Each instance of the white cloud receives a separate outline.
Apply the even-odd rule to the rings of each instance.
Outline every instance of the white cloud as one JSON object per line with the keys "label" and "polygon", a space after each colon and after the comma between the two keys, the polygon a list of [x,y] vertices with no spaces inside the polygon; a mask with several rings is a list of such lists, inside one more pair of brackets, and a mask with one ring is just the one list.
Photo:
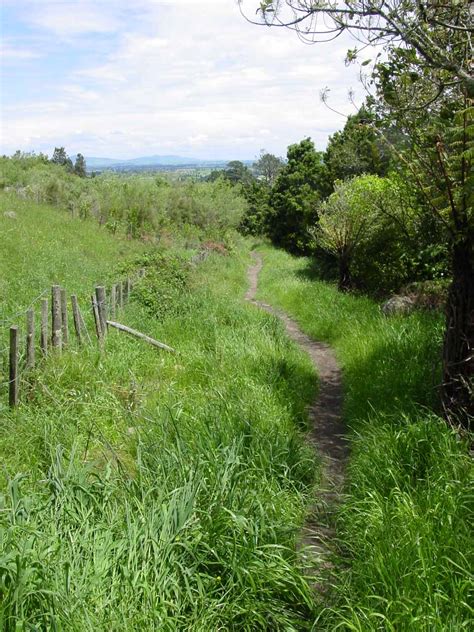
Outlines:
{"label": "white cloud", "polygon": [[[94,29],[100,42],[101,34],[115,32],[116,42],[109,52],[94,63],[85,63],[71,74],[59,78],[58,97],[38,103],[18,103],[12,108],[3,108],[8,125],[10,148],[25,147],[35,136],[38,149],[46,150],[58,144],[89,155],[129,156],[158,153],[165,149],[207,157],[253,157],[263,147],[282,156],[287,145],[310,135],[322,149],[329,134],[344,124],[344,120],[327,109],[319,100],[319,92],[326,86],[331,88],[332,102],[348,113],[353,109],[346,97],[348,86],[357,87],[356,69],[344,67],[345,47],[338,43],[310,47],[301,43],[292,32],[253,26],[244,21],[232,0],[209,2],[183,0],[171,2],[138,2],[133,5],[133,19],[128,20],[124,3],[90,2],[47,4],[45,12],[33,15],[32,20],[38,28],[52,30],[64,36],[77,37]],[[88,7],[83,15],[80,7]]]}
{"label": "white cloud", "polygon": [[28,60],[41,57],[41,53],[39,51],[31,49],[19,47],[14,44],[10,44],[6,42],[2,42],[0,45],[0,59],[4,62],[15,62],[21,60]]}
{"label": "white cloud", "polygon": [[48,3],[38,5],[36,9],[34,4],[28,20],[32,25],[52,32],[61,37],[70,37],[88,33],[107,33],[116,31],[120,26],[120,20],[108,10],[111,5],[83,1],[78,2]]}

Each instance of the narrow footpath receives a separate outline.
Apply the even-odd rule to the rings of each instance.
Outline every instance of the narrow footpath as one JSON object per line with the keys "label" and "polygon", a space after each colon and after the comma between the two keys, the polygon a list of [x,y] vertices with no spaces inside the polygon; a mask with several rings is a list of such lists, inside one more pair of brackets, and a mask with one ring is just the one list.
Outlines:
{"label": "narrow footpath", "polygon": [[[328,559],[331,552],[334,535],[334,513],[340,500],[345,478],[345,472],[349,451],[345,427],[342,420],[343,391],[342,386],[341,371],[332,349],[324,343],[313,340],[301,331],[297,323],[282,311],[255,299],[258,285],[258,277],[263,265],[261,256],[255,252],[251,252],[254,263],[248,270],[249,288],[244,298],[251,303],[279,317],[283,322],[290,337],[310,356],[319,376],[319,390],[317,398],[310,406],[308,412],[310,424],[308,438],[321,460],[321,481],[301,535],[301,543],[316,565],[331,569],[331,564]],[[317,587],[323,592],[323,587]]]}

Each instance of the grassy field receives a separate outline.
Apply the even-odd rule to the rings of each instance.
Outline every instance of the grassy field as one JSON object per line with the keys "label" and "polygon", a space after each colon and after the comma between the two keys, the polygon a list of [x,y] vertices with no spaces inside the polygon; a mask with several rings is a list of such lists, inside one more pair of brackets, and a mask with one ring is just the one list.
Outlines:
{"label": "grassy field", "polygon": [[310,261],[267,248],[263,250],[265,262],[261,277],[260,298],[284,309],[295,318],[309,335],[329,342],[334,346],[343,369],[345,392],[345,417],[351,432],[353,446],[348,475],[347,495],[337,523],[341,556],[333,603],[319,614],[314,625],[315,630],[450,631],[472,629],[473,620],[471,592],[473,502],[472,463],[468,455],[468,446],[435,415],[436,387],[440,379],[440,353],[443,319],[438,313],[416,313],[409,316],[384,318],[375,303],[366,298],[338,293],[335,288],[314,278]]}
{"label": "grassy field", "polygon": [[2,248],[0,254],[0,320],[10,319],[14,313],[27,307],[31,300],[54,283],[61,284],[72,293],[89,293],[96,283],[107,280],[120,262],[144,251],[144,246],[138,241],[114,238],[103,228],[98,227],[96,220],[86,221],[72,218],[65,210],[20,199],[14,194],[0,193],[0,232],[2,236]]}
{"label": "grassy field", "polygon": [[0,630],[180,630],[199,631],[407,630],[436,631],[470,629],[473,616],[469,607],[472,500],[472,470],[465,444],[434,415],[443,319],[435,313],[384,319],[376,304],[365,298],[339,294],[332,286],[315,281],[308,261],[265,248],[260,297],[290,312],[310,335],[333,344],[344,370],[345,414],[354,442],[346,496],[338,521],[340,560],[336,560],[338,583],[325,603],[316,601],[295,544],[319,474],[315,457],[305,443],[306,406],[314,396],[316,377],[308,358],[289,341],[279,321],[242,300],[247,285],[248,243],[236,240],[230,255],[214,253],[196,267],[187,263],[193,253],[169,245],[153,257],[142,243],[116,238],[93,222],[73,220],[62,210],[1,195],[0,228],[5,236],[0,262],[3,336],[12,318],[54,281],[80,295],[83,307],[95,283],[115,280],[128,267],[147,265],[147,275],[119,320],[175,347],[177,354],[168,354],[111,330],[103,353],[93,344],[79,350],[73,342],[62,356],[51,356],[23,381],[21,406],[9,412],[2,397],[0,408]]}
{"label": "grassy field", "polygon": [[[79,351],[73,344],[61,357],[51,357],[30,377],[18,410],[1,410],[0,451],[3,466],[0,481],[0,630],[194,630],[309,630],[316,615],[312,594],[294,545],[318,471],[314,456],[304,443],[305,407],[315,393],[315,374],[307,358],[289,342],[278,320],[243,302],[248,255],[242,243],[231,256],[214,254],[196,268],[188,268],[186,285],[162,297],[168,308],[153,310],[154,301],[132,300],[119,319],[174,347],[178,354],[167,354],[111,330],[103,354],[93,345]],[[79,225],[50,207],[19,203],[13,209],[11,200],[4,198],[17,214],[16,220],[1,216],[9,231],[5,260],[13,263],[1,289],[7,317],[53,280],[83,293],[126,258],[142,248],[103,234],[97,226]],[[136,296],[150,299],[150,287]]]}

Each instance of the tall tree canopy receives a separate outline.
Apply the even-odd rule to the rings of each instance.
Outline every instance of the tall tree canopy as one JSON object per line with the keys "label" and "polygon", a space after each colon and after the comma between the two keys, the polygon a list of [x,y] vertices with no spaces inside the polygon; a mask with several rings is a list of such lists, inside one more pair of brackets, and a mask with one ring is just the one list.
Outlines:
{"label": "tall tree canopy", "polygon": [[72,161],[68,156],[64,147],[56,147],[54,150],[53,155],[51,159],[51,162],[58,165],[66,167],[69,172],[73,172],[73,165]]}
{"label": "tall tree canopy", "polygon": [[327,171],[328,194],[332,191],[333,183],[337,180],[345,180],[352,177],[364,174],[385,175],[388,169],[391,153],[389,147],[380,137],[374,129],[372,124],[374,117],[366,107],[362,107],[355,115],[349,116],[343,130],[337,132],[330,137],[324,156],[324,161]]}
{"label": "tall tree canopy", "polygon": [[474,179],[472,172],[472,157],[474,153],[474,78],[472,61],[473,5],[469,0],[278,0],[262,0],[258,5],[257,13],[260,23],[292,29],[306,42],[330,41],[345,31],[353,34],[360,46],[348,51],[348,61],[355,60],[367,44],[383,46],[384,56],[377,54],[367,86],[372,89],[379,112],[391,124],[403,131],[407,140],[407,148],[398,153],[400,160],[426,200],[425,208],[443,226],[451,255],[452,283],[448,299],[443,368],[442,399],[446,419],[469,427],[474,415]]}
{"label": "tall tree canopy", "polygon": [[76,160],[74,166],[74,173],[80,177],[86,177],[86,162],[84,157],[81,153],[77,153]]}

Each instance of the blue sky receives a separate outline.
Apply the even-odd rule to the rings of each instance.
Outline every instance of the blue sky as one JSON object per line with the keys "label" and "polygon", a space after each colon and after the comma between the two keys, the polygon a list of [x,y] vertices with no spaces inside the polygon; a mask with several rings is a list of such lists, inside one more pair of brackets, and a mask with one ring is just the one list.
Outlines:
{"label": "blue sky", "polygon": [[[284,156],[288,145],[310,135],[320,149],[324,148],[329,135],[344,125],[344,119],[321,104],[319,94],[325,86],[331,89],[331,104],[346,114],[355,111],[346,95],[351,87],[363,98],[356,67],[344,67],[344,57],[351,40],[311,46],[303,45],[292,32],[255,26],[244,21],[234,0],[91,0],[2,0],[1,97],[1,153],[12,154],[15,150],[52,152],[55,146],[65,146],[69,154],[126,158],[155,154],[175,154],[204,158],[253,158],[262,149]],[[244,0],[244,6],[253,15],[254,0]]]}

